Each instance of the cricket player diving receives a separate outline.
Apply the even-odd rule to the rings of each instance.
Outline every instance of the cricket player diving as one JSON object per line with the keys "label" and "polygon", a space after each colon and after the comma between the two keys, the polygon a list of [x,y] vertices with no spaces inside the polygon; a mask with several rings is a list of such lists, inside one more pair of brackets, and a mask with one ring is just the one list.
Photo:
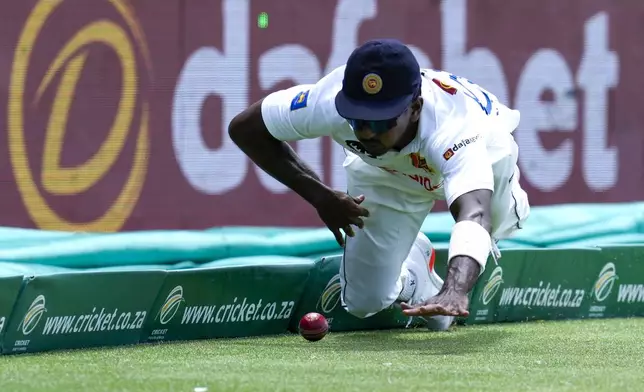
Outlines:
{"label": "cricket player diving", "polygon": [[[522,227],[530,212],[528,197],[519,184],[518,147],[511,134],[519,124],[520,114],[499,102],[496,96],[465,78],[442,71],[421,68],[410,49],[396,39],[370,40],[354,50],[345,64],[337,68],[314,84],[298,85],[269,94],[236,116],[229,125],[229,135],[236,145],[259,167],[310,203],[344,250],[340,268],[341,304],[351,314],[360,318],[369,317],[393,305],[410,317],[421,317],[431,331],[447,330],[456,316],[468,317],[469,293],[484,270],[490,254],[495,260],[501,256],[496,243]],[[343,165],[347,176],[347,192],[332,189],[323,183],[286,142],[328,136],[345,149],[347,155]],[[445,200],[455,221],[451,231],[447,272],[443,280],[434,272],[432,243],[419,229],[437,200]]]}

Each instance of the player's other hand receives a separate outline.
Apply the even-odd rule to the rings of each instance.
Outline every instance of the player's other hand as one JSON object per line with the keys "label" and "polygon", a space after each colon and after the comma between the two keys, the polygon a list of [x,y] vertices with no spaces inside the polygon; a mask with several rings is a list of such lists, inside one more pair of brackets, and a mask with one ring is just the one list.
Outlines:
{"label": "player's other hand", "polygon": [[355,234],[351,225],[356,226],[361,229],[365,226],[362,217],[369,217],[369,210],[360,205],[365,199],[364,195],[353,197],[343,192],[335,191],[329,196],[318,202],[315,207],[321,219],[334,235],[336,240],[341,247],[345,245],[342,231],[352,238]]}
{"label": "player's other hand", "polygon": [[401,303],[401,307],[404,314],[408,316],[420,316],[429,317],[439,315],[462,317],[467,317],[469,314],[468,308],[469,304],[469,298],[467,294],[463,294],[452,292],[444,292],[436,295],[423,303],[417,304],[412,306],[406,303]]}

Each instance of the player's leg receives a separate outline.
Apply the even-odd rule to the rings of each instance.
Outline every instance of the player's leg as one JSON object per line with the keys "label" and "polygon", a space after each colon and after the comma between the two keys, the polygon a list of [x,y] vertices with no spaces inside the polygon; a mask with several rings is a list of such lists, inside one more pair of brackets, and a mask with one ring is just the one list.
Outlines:
{"label": "player's leg", "polygon": [[[429,201],[422,209],[417,204],[408,212],[392,207],[392,205],[404,205],[404,191],[384,186],[359,186],[349,178],[349,186],[348,193],[354,196],[365,194],[364,206],[370,211],[370,216],[366,219],[364,228],[355,230],[355,236],[347,238],[340,269],[341,287],[341,300],[346,310],[355,316],[362,318],[369,317],[387,308],[397,301],[405,301],[415,303],[435,295],[439,290],[443,282],[433,270],[433,265],[429,265],[433,252],[431,241],[423,234],[418,232],[432,205]],[[434,329],[447,329],[454,318],[439,316],[430,327]],[[388,205],[376,201],[387,197],[392,203]]]}

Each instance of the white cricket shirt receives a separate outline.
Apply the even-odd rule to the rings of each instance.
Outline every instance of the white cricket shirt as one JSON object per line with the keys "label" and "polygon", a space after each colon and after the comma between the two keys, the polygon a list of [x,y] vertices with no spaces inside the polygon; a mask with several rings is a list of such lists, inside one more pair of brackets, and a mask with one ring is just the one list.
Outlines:
{"label": "white cricket shirt", "polygon": [[416,194],[422,192],[429,200],[446,200],[448,206],[461,195],[476,189],[494,189],[492,163],[499,157],[493,157],[486,146],[486,139],[494,137],[493,132],[511,133],[519,123],[519,112],[508,108],[499,102],[496,96],[464,78],[454,76],[446,72],[427,69],[422,70],[422,96],[424,100],[417,136],[400,151],[391,151],[379,157],[371,157],[362,149],[349,123],[338,114],[335,107],[335,96],[342,87],[344,65],[337,68],[314,84],[299,85],[269,94],[262,103],[262,115],[267,128],[274,137],[283,141],[291,141],[328,136],[345,148],[351,158],[359,157],[366,163],[383,171],[382,181],[386,183],[391,176],[398,176],[393,182],[397,188],[404,184],[405,189]]}

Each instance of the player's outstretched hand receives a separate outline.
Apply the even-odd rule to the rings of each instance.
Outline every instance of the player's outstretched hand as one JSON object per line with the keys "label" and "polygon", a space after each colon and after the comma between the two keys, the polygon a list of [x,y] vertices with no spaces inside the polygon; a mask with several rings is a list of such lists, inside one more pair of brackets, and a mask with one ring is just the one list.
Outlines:
{"label": "player's outstretched hand", "polygon": [[365,200],[364,195],[353,197],[343,192],[335,191],[332,195],[319,203],[316,207],[319,216],[329,229],[334,235],[336,240],[341,247],[345,245],[343,236],[341,230],[352,238],[355,234],[351,225],[356,226],[361,229],[365,226],[362,217],[369,217],[369,211],[360,204]]}
{"label": "player's outstretched hand", "polygon": [[408,316],[420,316],[429,317],[439,315],[462,317],[467,317],[469,314],[468,308],[469,304],[469,297],[466,295],[447,292],[445,293],[440,293],[433,297],[423,303],[417,304],[412,306],[406,303],[401,303],[401,307],[404,314]]}

